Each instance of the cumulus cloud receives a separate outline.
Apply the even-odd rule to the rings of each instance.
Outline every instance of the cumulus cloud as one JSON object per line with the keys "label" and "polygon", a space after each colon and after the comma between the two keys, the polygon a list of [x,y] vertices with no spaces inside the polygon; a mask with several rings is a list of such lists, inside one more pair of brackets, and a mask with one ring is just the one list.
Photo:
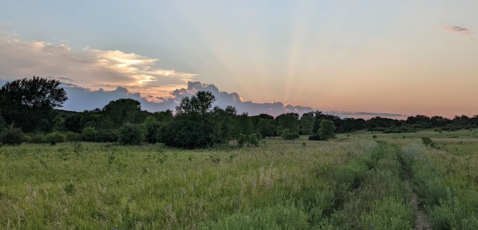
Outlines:
{"label": "cumulus cloud", "polygon": [[444,25],[443,28],[447,31],[451,33],[452,33],[465,36],[470,37],[470,40],[475,40],[472,38],[472,34],[470,30],[470,29],[454,25]]}
{"label": "cumulus cloud", "polygon": [[156,93],[161,96],[176,88],[184,86],[187,81],[193,80],[196,74],[182,72],[158,67],[159,60],[133,53],[127,53],[117,50],[101,50],[88,47],[81,50],[75,50],[63,44],[53,44],[41,41],[21,41],[16,36],[0,31],[0,68],[2,76],[5,80],[10,80],[34,76],[50,77],[87,88],[97,90],[101,88],[114,91],[118,86],[126,87],[138,92]]}
{"label": "cumulus cloud", "polygon": [[[235,107],[239,113],[247,112],[251,116],[263,113],[275,116],[285,113],[296,113],[301,114],[317,110],[311,107],[298,105],[287,104],[280,101],[261,103],[243,100],[237,93],[229,93],[224,91],[220,91],[214,84],[204,84],[200,82],[188,82],[187,87],[174,90],[169,92],[167,97],[158,97],[151,95],[142,95],[139,93],[134,93],[125,87],[118,87],[113,90],[105,90],[103,89],[93,90],[69,83],[62,83],[62,87],[66,90],[69,99],[65,102],[62,109],[76,111],[92,110],[98,108],[102,108],[111,101],[123,98],[130,98],[139,101],[143,110],[153,112],[157,111],[174,110],[183,97],[195,95],[199,91],[209,91],[213,93],[217,100],[213,105],[218,106],[224,109],[226,106],[231,105]],[[323,111],[324,113],[338,116],[342,118],[363,118],[367,119],[378,116],[399,119],[405,119],[407,115],[392,113],[357,112],[337,111]],[[0,79],[0,86],[2,86],[8,81]]]}

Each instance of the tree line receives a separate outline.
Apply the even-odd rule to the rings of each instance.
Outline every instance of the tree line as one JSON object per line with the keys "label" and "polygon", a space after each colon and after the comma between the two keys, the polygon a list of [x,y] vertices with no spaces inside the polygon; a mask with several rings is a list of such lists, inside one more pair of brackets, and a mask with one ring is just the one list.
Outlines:
{"label": "tree line", "polygon": [[24,142],[41,143],[48,142],[53,144],[58,142],[67,141],[118,142],[122,144],[163,143],[168,146],[184,148],[200,148],[235,141],[241,146],[245,144],[258,145],[262,138],[283,138],[291,141],[302,135],[308,135],[310,140],[324,140],[335,137],[335,133],[344,133],[365,130],[389,133],[415,132],[420,129],[432,129],[448,131],[478,127],[478,117],[457,116],[453,119],[438,116],[428,117],[423,115],[411,116],[404,120],[376,117],[367,120],[360,118],[342,118],[316,111],[300,115],[296,113],[285,113],[276,117],[266,114],[250,116],[246,113],[238,114],[234,107],[228,106],[223,109],[213,105],[216,99],[211,92],[201,91],[190,97],[184,97],[174,111],[169,110],[152,113],[141,109],[141,103],[132,99],[118,99],[109,103],[101,109],[90,110],[79,112],[60,110],[63,103],[68,99],[65,90],[60,87],[60,81],[33,77],[8,82],[0,90],[0,141],[4,144],[16,144]]}

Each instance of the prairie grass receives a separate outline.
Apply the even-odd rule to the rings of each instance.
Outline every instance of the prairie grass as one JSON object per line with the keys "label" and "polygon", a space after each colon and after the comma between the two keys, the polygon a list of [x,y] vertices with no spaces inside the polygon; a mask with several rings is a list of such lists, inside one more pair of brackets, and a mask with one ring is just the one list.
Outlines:
{"label": "prairie grass", "polygon": [[[258,147],[237,148],[231,145],[219,146],[213,149],[185,150],[166,148],[161,145],[124,146],[95,143],[62,143],[55,146],[36,144],[0,147],[0,229],[372,229],[413,229],[415,214],[411,202],[412,192],[417,194],[435,229],[478,229],[478,154],[478,142],[471,131],[464,130],[455,132],[458,136],[449,137],[450,133],[426,131],[409,134],[390,134],[364,133],[340,135],[335,140],[324,142],[308,141],[303,137],[294,142],[276,139],[267,139]],[[421,137],[430,137],[436,148],[426,147],[421,143]]]}
{"label": "prairie grass", "polygon": [[326,212],[330,212],[334,200],[333,181],[330,180],[335,169],[351,158],[364,154],[372,144],[365,142],[308,142],[305,147],[300,141],[292,142],[268,139],[264,147],[252,148],[235,148],[228,146],[220,148],[191,151],[164,148],[160,145],[147,145],[135,147],[125,147],[111,144],[65,143],[54,146],[31,144],[15,147],[3,146],[0,150],[0,228],[8,229],[197,229],[201,223],[233,220],[249,213],[252,219],[257,213],[291,211],[301,221],[306,218],[308,226],[320,221]]}

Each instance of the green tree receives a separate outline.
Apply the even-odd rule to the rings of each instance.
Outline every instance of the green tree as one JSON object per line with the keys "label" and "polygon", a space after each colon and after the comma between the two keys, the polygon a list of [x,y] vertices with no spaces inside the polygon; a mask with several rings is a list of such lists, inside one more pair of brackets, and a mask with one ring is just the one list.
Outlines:
{"label": "green tree", "polygon": [[248,140],[247,136],[246,135],[241,133],[238,138],[238,142],[237,142],[239,147],[243,147],[243,146]]}
{"label": "green tree", "polygon": [[61,143],[66,141],[66,136],[61,133],[57,131],[52,133],[51,133],[45,136],[44,138],[44,142],[49,143],[52,145],[56,145],[57,143]]}
{"label": "green tree", "polygon": [[296,139],[297,139],[301,136],[298,133],[294,132],[292,132],[288,129],[283,129],[282,132],[282,138],[286,140],[292,140],[294,144],[295,140]]}
{"label": "green tree", "polygon": [[249,135],[253,133],[254,129],[254,127],[251,119],[248,115],[247,113],[244,113],[237,117],[237,118],[240,124],[241,132],[242,133],[246,135]]}
{"label": "green tree", "polygon": [[276,120],[278,121],[279,125],[290,130],[290,132],[297,133],[300,131],[300,127],[299,116],[297,113],[285,113],[287,114],[282,114],[278,116],[277,116]]}
{"label": "green tree", "polygon": [[150,143],[151,144],[155,144],[158,140],[158,136],[160,131],[161,125],[161,123],[156,120],[153,116],[148,116],[143,124],[145,127],[146,131],[145,138],[146,142]]}
{"label": "green tree", "polygon": [[264,137],[264,138],[269,136],[270,137],[274,136],[276,129],[275,125],[273,120],[264,119],[260,118],[258,122],[258,126],[257,129],[261,136]]}
{"label": "green tree", "polygon": [[9,145],[19,145],[24,142],[24,138],[25,136],[23,132],[18,128],[12,126],[14,125],[10,125],[5,131],[1,132],[0,133],[0,143],[6,144]]}
{"label": "green tree", "polygon": [[302,134],[304,135],[308,135],[312,134],[313,128],[314,128],[315,120],[313,113],[305,113],[307,114],[303,114],[300,120],[301,130]]}
{"label": "green tree", "polygon": [[137,124],[142,123],[145,117],[141,111],[141,107],[140,102],[133,99],[117,99],[119,100],[112,101],[106,105],[103,109],[104,114],[107,118],[111,120],[116,127],[121,127],[123,124],[128,123]]}
{"label": "green tree", "polygon": [[0,133],[6,128],[6,124],[1,114],[1,110],[0,112]]}
{"label": "green tree", "polygon": [[119,135],[118,142],[123,145],[137,145],[141,144],[144,140],[144,132],[140,125],[136,124],[131,124],[127,123],[122,126],[119,131]]}
{"label": "green tree", "polygon": [[54,116],[53,109],[55,108],[62,107],[63,102],[67,100],[66,91],[62,88],[60,88],[60,82],[56,80],[51,80],[35,77],[28,79],[27,78],[5,83],[0,90],[0,106],[2,109],[2,115],[6,123],[10,124],[14,123],[25,132],[30,132],[39,130],[44,131],[49,131],[52,129]]}
{"label": "green tree", "polygon": [[259,147],[259,139],[258,134],[254,133],[252,134],[250,134],[248,138],[248,142],[252,145],[257,147],[258,145]]}
{"label": "green tree", "polygon": [[214,95],[210,92],[199,91],[195,96],[188,97],[184,97],[176,108],[176,117],[162,129],[167,135],[160,135],[160,139],[165,145],[169,146],[192,149],[212,146],[219,142],[225,141],[223,132],[221,129],[221,122],[216,120],[217,112],[222,113],[216,109],[215,111],[211,111],[212,104],[215,100]]}
{"label": "green tree", "polygon": [[330,120],[325,119],[321,121],[319,131],[318,129],[318,134],[320,138],[324,140],[333,139],[336,137],[335,130],[336,128],[334,122]]}
{"label": "green tree", "polygon": [[82,132],[81,136],[83,141],[93,142],[96,141],[98,133],[96,129],[93,127],[85,127]]}

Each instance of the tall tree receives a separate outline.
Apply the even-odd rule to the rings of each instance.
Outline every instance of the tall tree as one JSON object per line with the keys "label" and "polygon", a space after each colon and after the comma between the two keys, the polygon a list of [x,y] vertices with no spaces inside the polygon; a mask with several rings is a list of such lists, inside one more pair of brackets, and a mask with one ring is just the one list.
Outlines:
{"label": "tall tree", "polygon": [[169,123],[163,126],[162,131],[168,134],[166,135],[161,135],[160,141],[164,142],[166,145],[171,146],[185,148],[197,148],[213,146],[215,144],[224,140],[224,136],[221,130],[222,126],[220,117],[225,116],[225,111],[218,109],[211,111],[212,103],[216,100],[213,94],[209,92],[199,91],[195,96],[185,97],[181,100],[180,105],[176,107],[176,118]]}
{"label": "tall tree", "polygon": [[0,90],[0,107],[2,110],[2,114],[5,120],[9,124],[13,123],[27,133],[38,130],[45,131],[49,131],[51,130],[54,117],[53,110],[55,108],[62,107],[62,105],[67,99],[66,93],[64,89],[60,87],[61,83],[57,80],[34,77],[30,79],[25,78],[6,83]]}
{"label": "tall tree", "polygon": [[117,99],[119,100],[112,101],[106,105],[103,109],[104,114],[107,118],[111,120],[113,124],[117,127],[121,127],[123,124],[128,123],[136,124],[144,122],[145,116],[142,116],[140,102],[133,99]]}
{"label": "tall tree", "polygon": [[321,121],[319,131],[318,129],[318,134],[321,139],[326,140],[335,138],[335,130],[336,128],[334,122],[330,120],[325,119]]}
{"label": "tall tree", "polygon": [[300,120],[301,130],[302,134],[304,135],[308,135],[312,134],[313,128],[315,123],[315,119],[313,115],[313,113],[306,113],[304,114],[303,114]]}
{"label": "tall tree", "polygon": [[288,113],[277,116],[276,120],[279,122],[279,125],[290,130],[291,133],[299,133],[300,129],[299,115],[296,113]]}

